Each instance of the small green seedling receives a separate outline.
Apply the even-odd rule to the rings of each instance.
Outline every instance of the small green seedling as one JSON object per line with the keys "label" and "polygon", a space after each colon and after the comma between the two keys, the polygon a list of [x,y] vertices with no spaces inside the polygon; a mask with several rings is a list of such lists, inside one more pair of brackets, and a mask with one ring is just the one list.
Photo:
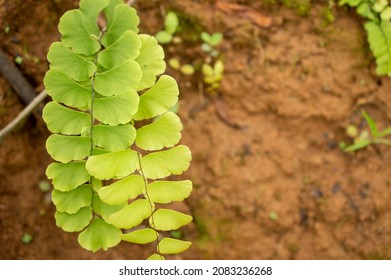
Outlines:
{"label": "small green seedling", "polygon": [[30,244],[33,239],[31,235],[26,233],[22,235],[21,241],[25,244]]}
{"label": "small green seedling", "polygon": [[15,62],[16,63],[20,65],[23,63],[23,57],[22,57],[18,55],[19,56],[16,56],[14,60]]}
{"label": "small green seedling", "polygon": [[176,70],[179,70],[181,68],[181,64],[179,59],[177,58],[173,58],[169,60],[168,63],[170,67]]}
{"label": "small green seedling", "polygon": [[276,212],[272,211],[269,213],[269,219],[274,221],[278,220],[278,214]]}
{"label": "small green seedling", "polygon": [[354,143],[351,145],[343,149],[346,152],[352,152],[366,147],[372,144],[384,144],[391,145],[391,140],[383,138],[391,134],[391,127],[388,127],[381,131],[379,131],[375,122],[365,111],[361,111],[369,127],[369,131],[366,130],[359,132],[357,128],[351,125],[347,127],[347,135],[354,139]]}
{"label": "small green seedling", "polygon": [[174,35],[178,29],[179,25],[179,20],[177,15],[173,12],[168,12],[165,18],[164,26],[164,30],[159,31],[155,36],[159,43],[163,44],[167,44],[172,42],[177,42],[177,43],[181,41],[180,38],[174,37]]}
{"label": "small green seedling", "polygon": [[41,191],[43,192],[47,192],[51,190],[51,185],[48,181],[44,180],[40,181],[38,186]]}
{"label": "small green seedling", "polygon": [[173,69],[176,70],[177,70],[186,75],[192,75],[195,73],[195,69],[193,65],[189,64],[184,64],[182,65],[178,58],[173,58],[168,61],[169,66]]}
{"label": "small green seedling", "polygon": [[[207,92],[212,93],[210,94],[215,94],[220,87],[221,81],[223,77],[224,68],[224,64],[221,58],[217,58],[220,56],[220,52],[218,51],[217,47],[221,42],[223,38],[222,33],[218,33],[210,34],[206,32],[201,32],[201,38],[203,42],[201,48],[204,52],[208,54],[202,66],[202,70],[203,80],[207,87]],[[214,59],[214,65],[212,62]]]}
{"label": "small green seedling", "polygon": [[204,63],[202,67],[202,71],[204,82],[204,83],[208,85],[207,91],[211,93],[216,93],[216,90],[220,88],[222,77],[223,79],[224,65],[224,64],[222,60],[217,60],[213,67],[209,64],[208,63]]}
{"label": "small green seedling", "polygon": [[334,8],[335,5],[334,0],[329,0],[328,2],[328,6],[323,9],[321,13],[322,15],[322,24],[323,26],[327,26],[334,22],[335,21]]}
{"label": "small green seedling", "polygon": [[[179,58],[175,57],[168,60],[168,65],[173,69],[179,71],[183,74],[188,75],[192,75],[200,68],[203,78],[203,82],[207,85],[207,91],[210,93],[215,93],[220,86],[221,81],[223,77],[224,68],[224,64],[222,60],[218,58],[220,54],[217,47],[221,42],[223,38],[222,33],[218,33],[210,34],[206,32],[201,32],[200,37],[202,42],[201,47],[206,56],[202,58],[203,62],[196,64],[196,67],[192,63],[182,64]],[[179,27],[179,20],[177,15],[173,12],[169,12],[166,16],[164,26],[164,30],[158,32],[154,37],[162,44],[168,44],[172,42],[181,42],[180,38],[173,37]],[[203,65],[200,67],[198,65]]]}
{"label": "small green seedling", "polygon": [[210,34],[206,32],[202,32],[201,34],[201,38],[203,42],[202,46],[201,44],[201,49],[205,52],[209,54],[213,57],[217,57],[219,55],[219,51],[216,48],[221,42],[223,38],[223,34],[219,33]]}

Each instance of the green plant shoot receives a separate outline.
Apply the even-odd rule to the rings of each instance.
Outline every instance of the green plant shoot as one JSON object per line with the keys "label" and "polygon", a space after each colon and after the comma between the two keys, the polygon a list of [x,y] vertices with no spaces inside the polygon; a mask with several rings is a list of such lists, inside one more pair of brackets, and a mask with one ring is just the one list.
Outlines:
{"label": "green plant shoot", "polygon": [[204,82],[208,87],[207,86],[207,91],[212,94],[216,92],[216,90],[220,88],[220,84],[223,77],[224,69],[224,64],[221,60],[217,60],[213,67],[209,64],[208,63],[204,63],[202,67],[202,71]]}
{"label": "green plant shoot", "polygon": [[174,40],[174,35],[177,31],[179,26],[179,20],[177,15],[173,12],[168,12],[165,18],[164,25],[164,30],[159,31],[155,36],[159,43],[162,44],[167,44]]}
{"label": "green plant shoot", "polygon": [[366,147],[372,144],[384,144],[391,145],[391,140],[383,138],[391,134],[391,127],[388,127],[381,131],[379,131],[375,122],[369,115],[369,114],[364,111],[361,111],[368,125],[369,129],[369,134],[368,131],[362,131],[360,134],[355,127],[350,127],[350,136],[354,139],[354,143],[343,150],[347,152],[352,152]]}
{"label": "green plant shoot", "polygon": [[[189,147],[180,144],[182,125],[178,115],[168,110],[177,103],[179,91],[176,81],[171,77],[163,74],[165,70],[164,51],[155,38],[145,34],[139,34],[139,18],[135,9],[118,0],[81,0],[79,9],[67,11],[60,20],[59,27],[62,41],[51,44],[47,58],[51,66],[44,79],[46,90],[53,100],[46,105],[43,111],[43,117],[52,135],[47,139],[46,146],[48,152],[55,161],[48,166],[46,173],[53,185],[52,200],[56,207],[56,224],[66,232],[79,232],[78,241],[83,248],[95,252],[101,249],[106,250],[117,245],[122,241],[140,244],[156,243],[156,251],[152,253],[150,259],[164,259],[165,254],[178,254],[192,246],[190,242],[170,237],[169,231],[176,230],[192,221],[192,216],[169,209],[170,202],[186,200],[192,190],[192,184],[190,180],[168,181],[167,177],[181,174],[188,169],[191,159]],[[107,20],[105,28],[97,25],[99,16]]]}
{"label": "green plant shoot", "polygon": [[177,58],[171,58],[168,62],[168,64],[172,69],[180,71],[183,74],[188,75],[192,75],[195,73],[195,69],[193,65],[189,64],[181,64],[180,60]]}
{"label": "green plant shoot", "polygon": [[206,32],[201,32],[201,39],[203,42],[202,46],[201,44],[201,49],[205,52],[210,54],[212,57],[216,57],[219,55],[219,51],[216,48],[221,42],[223,38],[223,34],[219,33],[210,34]]}

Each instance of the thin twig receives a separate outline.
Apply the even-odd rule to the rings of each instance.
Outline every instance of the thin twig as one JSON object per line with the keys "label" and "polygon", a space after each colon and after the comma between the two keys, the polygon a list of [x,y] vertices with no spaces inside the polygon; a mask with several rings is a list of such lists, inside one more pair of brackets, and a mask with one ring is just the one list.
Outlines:
{"label": "thin twig", "polygon": [[6,79],[11,85],[24,103],[26,105],[30,104],[36,96],[34,89],[14,64],[14,63],[10,61],[4,53],[0,49],[0,72]]}
{"label": "thin twig", "polygon": [[20,112],[18,116],[10,123],[4,128],[0,131],[0,144],[4,141],[7,136],[16,128],[17,128],[20,123],[31,114],[34,109],[47,97],[47,94],[45,90],[44,90],[37,96],[35,98],[24,110]]}
{"label": "thin twig", "polygon": [[241,130],[246,128],[247,127],[243,125],[235,122],[230,119],[226,114],[222,107],[222,105],[218,98],[216,96],[213,100],[215,108],[215,112],[217,116],[223,123],[232,128],[235,129]]}

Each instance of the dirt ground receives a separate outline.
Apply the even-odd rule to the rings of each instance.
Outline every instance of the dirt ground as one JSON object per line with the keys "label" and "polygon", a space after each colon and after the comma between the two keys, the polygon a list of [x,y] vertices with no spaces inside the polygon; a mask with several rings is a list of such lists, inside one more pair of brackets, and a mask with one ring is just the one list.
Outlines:
{"label": "dirt ground", "polygon": [[[218,97],[202,93],[197,76],[185,76],[172,69],[166,70],[177,79],[181,89],[179,114],[184,124],[182,143],[190,147],[193,157],[191,168],[182,176],[193,181],[194,191],[188,200],[179,206],[194,216],[194,222],[182,229],[184,238],[193,242],[191,249],[177,257],[184,259],[391,259],[391,146],[372,146],[354,153],[343,153],[339,147],[341,141],[350,142],[344,130],[350,123],[366,129],[359,111],[365,109],[381,127],[389,126],[391,119],[391,79],[376,76],[360,18],[351,10],[334,7],[335,22],[324,24],[324,10],[328,1],[313,1],[308,15],[304,16],[296,10],[280,4],[266,4],[261,1],[225,1],[243,4],[260,19],[271,19],[271,25],[264,25],[238,12],[218,9],[219,1],[139,1],[134,4],[141,18],[141,32],[155,34],[163,25],[163,11],[174,10],[192,24],[210,32],[222,32],[224,36],[222,48],[226,69]],[[49,134],[42,120],[36,116],[28,119],[21,128],[6,139],[0,146],[0,259],[143,259],[149,255],[152,248],[124,243],[106,252],[91,253],[80,248],[77,242],[77,234],[66,233],[56,227],[50,193],[40,190],[39,183],[46,180],[44,172],[51,160],[45,150],[45,141]],[[37,1],[18,1],[0,0],[0,47],[12,60],[17,55],[23,56],[23,63],[18,66],[39,93],[43,88],[42,79],[48,68],[45,56],[51,43],[59,38],[57,27],[59,17],[67,10],[76,6],[78,1],[53,0]],[[0,129],[17,116],[24,106],[5,79],[0,76]],[[178,56],[184,61],[195,63],[200,56],[199,43],[186,42],[166,48],[167,58]],[[30,234],[33,240],[28,244],[21,241],[24,234]],[[238,126],[229,126],[226,120]]]}

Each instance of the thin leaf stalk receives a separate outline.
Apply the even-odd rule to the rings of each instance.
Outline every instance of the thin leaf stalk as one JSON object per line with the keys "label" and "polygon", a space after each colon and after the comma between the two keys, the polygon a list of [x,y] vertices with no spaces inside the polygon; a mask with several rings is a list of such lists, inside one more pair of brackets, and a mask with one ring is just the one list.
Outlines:
{"label": "thin leaf stalk", "polygon": [[385,139],[383,139],[379,138],[381,139],[377,139],[371,140],[374,142],[372,143],[378,144],[382,144],[391,145],[391,140]]}
{"label": "thin leaf stalk", "polygon": [[[154,229],[155,228],[155,224],[154,220],[153,213],[155,209],[155,206],[153,202],[150,198],[150,196],[148,190],[148,180],[145,176],[143,170],[141,160],[141,156],[142,156],[138,151],[137,153],[139,165],[139,169],[138,171],[143,178],[144,184],[144,198],[147,199],[151,209],[151,213],[152,213],[150,218],[151,220],[151,225]],[[159,247],[159,237],[160,237],[157,231],[155,229],[156,235],[156,244],[157,252],[160,256],[161,255]]]}
{"label": "thin leaf stalk", "polygon": [[[90,157],[93,156],[93,150],[94,146],[93,137],[93,129],[95,121],[94,112],[95,91],[95,80],[97,72],[98,71],[95,71],[91,79],[91,103],[89,112],[91,116],[89,136],[90,138]],[[106,31],[106,27],[103,27],[100,35],[98,39],[99,44],[102,45],[101,40],[104,35]],[[94,64],[96,67],[97,63],[99,54],[100,51],[98,51],[95,56],[94,59]],[[92,191],[92,196],[94,192],[92,185],[92,176],[90,176],[89,183],[91,187]],[[93,208],[93,205],[91,205],[94,214],[95,216],[95,212]]]}

